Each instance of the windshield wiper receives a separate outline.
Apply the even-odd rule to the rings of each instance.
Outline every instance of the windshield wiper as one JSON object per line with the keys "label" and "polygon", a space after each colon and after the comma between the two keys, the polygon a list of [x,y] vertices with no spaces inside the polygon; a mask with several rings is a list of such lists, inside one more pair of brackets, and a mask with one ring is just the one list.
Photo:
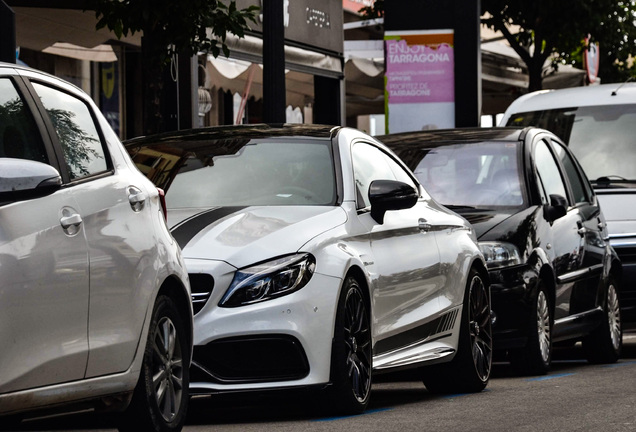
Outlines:
{"label": "windshield wiper", "polygon": [[445,204],[441,204],[443,205],[449,209],[454,210],[482,210],[484,209],[479,209],[475,207],[463,205],[457,205]]}

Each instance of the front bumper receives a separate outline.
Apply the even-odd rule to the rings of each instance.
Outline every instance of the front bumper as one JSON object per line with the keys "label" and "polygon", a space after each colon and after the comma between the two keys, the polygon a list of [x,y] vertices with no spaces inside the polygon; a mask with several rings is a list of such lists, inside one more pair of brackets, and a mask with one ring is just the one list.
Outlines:
{"label": "front bumper", "polygon": [[490,270],[489,275],[491,283],[491,297],[493,316],[493,350],[503,350],[524,347],[527,343],[529,331],[528,325],[532,307],[531,292],[539,277],[533,269],[525,265],[508,268]]}
{"label": "front bumper", "polygon": [[214,277],[214,288],[208,301],[194,317],[194,357],[191,371],[190,390],[192,394],[209,394],[230,391],[243,391],[323,385],[329,384],[331,351],[334,325],[341,279],[316,273],[305,287],[289,295],[251,305],[229,308],[218,307],[218,303],[231,283],[235,268],[225,263],[202,260],[187,260],[189,273],[208,273]]}
{"label": "front bumper", "polygon": [[621,318],[624,323],[629,323],[632,328],[636,326],[636,240],[632,238],[628,240],[617,238],[611,240],[610,243],[613,247],[622,263],[622,275],[619,290],[621,309]]}

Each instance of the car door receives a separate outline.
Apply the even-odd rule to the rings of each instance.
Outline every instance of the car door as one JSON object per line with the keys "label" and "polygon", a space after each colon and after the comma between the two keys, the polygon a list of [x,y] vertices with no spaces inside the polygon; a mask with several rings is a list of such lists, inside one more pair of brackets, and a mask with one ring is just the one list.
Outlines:
{"label": "car door", "polygon": [[359,142],[354,144],[352,151],[355,181],[358,191],[359,218],[369,234],[370,249],[372,254],[372,265],[367,267],[375,282],[372,292],[374,322],[373,329],[377,341],[374,348],[375,355],[409,345],[422,339],[422,332],[417,332],[440,308],[439,295],[444,282],[440,274],[440,257],[433,227],[437,224],[435,214],[421,198],[413,208],[386,212],[383,224],[378,224],[366,209],[370,208],[368,190],[372,181],[382,179],[397,180],[418,187],[408,173],[389,155],[371,144]]}
{"label": "car door", "polygon": [[147,225],[151,223],[145,203],[147,192],[134,182],[142,178],[141,173],[136,177],[124,167],[116,165],[107,145],[92,105],[70,89],[55,88],[49,83],[32,80],[33,91],[38,95],[47,126],[65,161],[65,175],[73,190],[88,245],[90,260],[90,293],[88,335],[90,354],[85,377],[90,377],[125,371],[130,366],[137,348],[149,301],[148,296],[155,288],[153,261],[150,257],[157,253],[155,239],[148,234]]}
{"label": "car door", "polygon": [[538,234],[548,236],[545,240],[546,249],[551,258],[556,276],[557,285],[555,303],[555,321],[568,317],[572,314],[571,305],[572,294],[576,285],[580,280],[584,254],[584,240],[579,231],[583,221],[580,214],[580,209],[571,203],[565,176],[547,140],[539,139],[534,143],[533,156],[537,174],[537,182],[540,187],[541,197],[543,205],[549,205],[551,195],[557,195],[565,199],[568,204],[567,213],[549,224],[549,232]]}
{"label": "car door", "polygon": [[[0,324],[0,389],[2,393],[77,380],[84,376],[89,351],[87,333],[89,292],[89,274],[88,251],[84,227],[78,221],[78,204],[73,186],[67,185],[49,196],[18,202],[0,204]],[[59,170],[55,157],[38,116],[24,82],[18,77],[0,68],[0,156],[33,160],[50,164]]]}
{"label": "car door", "polygon": [[581,220],[578,224],[578,233],[583,241],[583,256],[581,260],[581,279],[575,284],[570,303],[570,314],[577,314],[592,310],[596,307],[598,290],[603,272],[603,265],[606,252],[606,244],[604,240],[607,236],[604,219],[598,202],[594,198],[593,191],[580,166],[563,144],[552,139],[552,145],[559,160],[569,184],[575,206],[578,210]]}

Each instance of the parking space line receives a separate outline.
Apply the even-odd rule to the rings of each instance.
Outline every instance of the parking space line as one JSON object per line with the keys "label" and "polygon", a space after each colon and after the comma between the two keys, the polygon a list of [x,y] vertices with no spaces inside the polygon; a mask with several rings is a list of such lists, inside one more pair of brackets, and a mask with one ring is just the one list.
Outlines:
{"label": "parking space line", "polygon": [[368,410],[361,414],[335,417],[324,418],[312,420],[314,422],[322,422],[335,421],[349,418],[358,417],[363,415],[372,414],[385,411],[391,410],[394,408],[380,408],[376,409]]}
{"label": "parking space line", "polygon": [[601,367],[606,368],[614,368],[623,366],[636,364],[636,361],[625,361],[627,362],[622,362],[611,364],[602,365]]}
{"label": "parking space line", "polygon": [[575,373],[563,373],[561,374],[557,374],[539,377],[531,378],[527,379],[526,381],[541,381],[564,377],[568,376],[575,375]]}

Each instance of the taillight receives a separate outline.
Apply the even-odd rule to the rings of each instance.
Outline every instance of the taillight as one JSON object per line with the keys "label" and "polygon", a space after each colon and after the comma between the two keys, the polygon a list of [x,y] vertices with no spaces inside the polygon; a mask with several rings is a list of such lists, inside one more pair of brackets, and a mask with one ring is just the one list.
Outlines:
{"label": "taillight", "polygon": [[157,188],[159,194],[159,198],[164,218],[167,222],[167,208],[165,198],[165,193],[163,189],[159,188]]}

